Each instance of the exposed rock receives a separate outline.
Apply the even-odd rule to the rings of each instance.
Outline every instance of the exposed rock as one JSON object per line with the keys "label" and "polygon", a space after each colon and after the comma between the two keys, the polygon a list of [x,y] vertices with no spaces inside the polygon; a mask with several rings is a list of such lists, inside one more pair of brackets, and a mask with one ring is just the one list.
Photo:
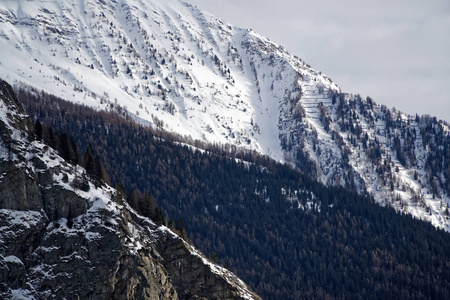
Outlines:
{"label": "exposed rock", "polygon": [[[173,279],[173,284],[176,288],[181,299],[241,299],[244,292],[245,294],[245,287],[242,282],[237,277],[227,270],[206,261],[206,259],[184,242],[181,238],[177,237],[170,233],[163,231],[159,231],[159,237],[156,244],[158,251],[164,259],[164,265]],[[256,295],[249,295],[256,298]],[[230,285],[234,287],[230,289]]]}

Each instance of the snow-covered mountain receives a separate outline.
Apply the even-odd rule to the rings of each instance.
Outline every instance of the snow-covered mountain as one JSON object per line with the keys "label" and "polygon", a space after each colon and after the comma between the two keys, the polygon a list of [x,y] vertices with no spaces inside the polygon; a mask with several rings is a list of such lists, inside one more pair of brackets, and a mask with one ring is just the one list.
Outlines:
{"label": "snow-covered mountain", "polygon": [[126,110],[144,123],[207,142],[233,145],[255,150],[285,162],[327,184],[343,185],[361,192],[372,193],[377,201],[430,221],[437,226],[450,230],[448,214],[449,197],[450,149],[449,125],[427,116],[413,117],[374,103],[372,99],[343,93],[330,79],[281,47],[252,31],[235,27],[195,7],[180,1],[133,0],[101,1],[82,0],[12,1],[0,2],[0,70],[3,78],[15,83],[32,86],[74,102],[104,109]]}

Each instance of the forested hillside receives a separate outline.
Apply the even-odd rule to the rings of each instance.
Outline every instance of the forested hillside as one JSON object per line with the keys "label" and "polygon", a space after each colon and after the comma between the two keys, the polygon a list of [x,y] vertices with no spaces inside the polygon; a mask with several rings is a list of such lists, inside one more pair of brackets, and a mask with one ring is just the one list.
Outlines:
{"label": "forested hillside", "polygon": [[[342,188],[328,188],[290,168],[251,152],[245,153],[210,146],[203,150],[180,143],[177,137],[141,126],[116,113],[98,112],[89,108],[72,104],[42,93],[30,93],[22,91],[20,95],[28,112],[33,118],[73,137],[82,154],[89,144],[109,174],[112,182],[128,187],[127,193],[136,188],[153,196],[166,214],[166,223],[181,216],[187,230],[188,238],[205,253],[238,274],[265,299],[296,299],[327,298],[342,299],[361,298],[365,299],[412,298],[446,299],[450,297],[450,235],[410,216],[397,214],[392,208],[378,206],[369,196],[361,196]],[[42,135],[50,135],[47,129]]]}

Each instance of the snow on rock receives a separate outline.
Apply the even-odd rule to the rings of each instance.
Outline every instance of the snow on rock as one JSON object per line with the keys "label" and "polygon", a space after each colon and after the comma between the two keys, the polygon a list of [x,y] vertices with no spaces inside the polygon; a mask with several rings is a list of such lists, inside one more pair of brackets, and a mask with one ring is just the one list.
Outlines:
{"label": "snow on rock", "polygon": [[[0,161],[0,299],[67,299],[76,295],[80,298],[124,299],[129,297],[159,299],[178,299],[179,285],[185,285],[183,277],[175,283],[170,279],[175,275],[169,273],[156,247],[165,247],[165,243],[182,244],[186,252],[190,246],[169,230],[170,234],[161,236],[159,227],[150,220],[139,215],[131,208],[117,191],[105,184],[95,185],[89,182],[89,188],[80,189],[78,184],[84,171],[81,167],[71,165],[63,160],[55,150],[32,138],[30,125],[17,98],[11,93],[12,89],[6,82],[0,80],[0,149],[7,149]],[[220,273],[213,273],[214,264],[204,264],[200,272],[189,268],[190,260],[186,260],[187,270],[195,280],[206,282],[210,285],[198,290],[182,289],[199,298],[207,297],[229,299],[259,299],[245,284],[238,280],[230,282]],[[163,255],[175,255],[168,251]],[[235,276],[226,271],[226,276]],[[216,288],[215,282],[222,283]]]}

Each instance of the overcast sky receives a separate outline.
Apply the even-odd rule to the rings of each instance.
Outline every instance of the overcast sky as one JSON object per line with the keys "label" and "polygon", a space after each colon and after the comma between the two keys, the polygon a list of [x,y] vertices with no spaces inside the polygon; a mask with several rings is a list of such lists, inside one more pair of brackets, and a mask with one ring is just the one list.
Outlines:
{"label": "overcast sky", "polygon": [[201,8],[232,24],[253,30],[282,45],[292,53],[300,57],[314,68],[326,74],[346,92],[355,93],[372,97],[377,103],[396,108],[410,114],[429,114],[450,122],[450,0],[380,0],[372,1],[350,0],[202,0],[184,0]]}

